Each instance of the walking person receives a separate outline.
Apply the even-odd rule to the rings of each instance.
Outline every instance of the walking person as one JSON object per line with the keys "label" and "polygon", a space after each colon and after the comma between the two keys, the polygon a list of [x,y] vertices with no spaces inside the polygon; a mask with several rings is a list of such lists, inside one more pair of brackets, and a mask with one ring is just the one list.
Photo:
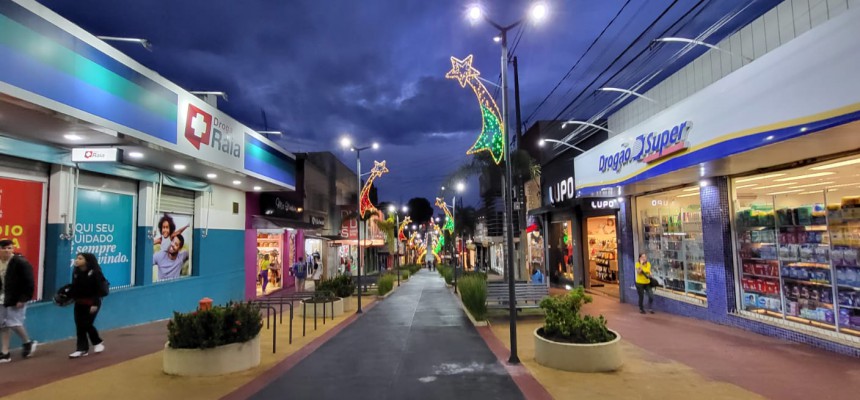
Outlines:
{"label": "walking person", "polygon": [[635,266],[636,278],[636,284],[635,284],[638,296],[638,301],[640,313],[645,314],[646,312],[643,304],[644,296],[647,292],[648,298],[648,309],[651,314],[654,314],[653,305],[653,288],[651,284],[653,277],[651,271],[651,265],[645,253],[639,254],[639,259]]}
{"label": "walking person", "polygon": [[299,257],[297,262],[293,264],[292,268],[296,281],[296,292],[302,292],[304,291],[306,275],[307,274],[306,265],[303,260],[303,257]]}
{"label": "walking person", "polygon": [[105,279],[94,253],[78,253],[74,261],[74,269],[70,292],[70,296],[75,300],[74,311],[74,319],[77,337],[76,351],[68,355],[73,359],[88,356],[89,344],[92,343],[96,354],[103,352],[105,348],[103,341],[93,323],[102,307],[102,286]]}
{"label": "walking person", "polygon": [[34,290],[33,267],[23,256],[14,254],[15,247],[13,240],[3,239],[0,243],[0,290],[0,301],[2,305],[0,309],[0,335],[2,335],[2,352],[0,352],[0,363],[6,363],[11,362],[10,345],[11,335],[13,331],[19,336],[23,344],[22,358],[30,358],[35,351],[38,343],[29,338],[24,323],[26,316],[26,303],[32,299]]}
{"label": "walking person", "polygon": [[320,267],[320,264],[315,262],[313,269],[314,267],[312,278],[314,282],[314,290],[315,290],[319,287],[322,275],[323,270],[324,269]]}
{"label": "walking person", "polygon": [[269,254],[264,254],[260,262],[259,267],[259,273],[262,283],[262,293],[266,294],[267,287],[269,279],[269,274],[270,258]]}

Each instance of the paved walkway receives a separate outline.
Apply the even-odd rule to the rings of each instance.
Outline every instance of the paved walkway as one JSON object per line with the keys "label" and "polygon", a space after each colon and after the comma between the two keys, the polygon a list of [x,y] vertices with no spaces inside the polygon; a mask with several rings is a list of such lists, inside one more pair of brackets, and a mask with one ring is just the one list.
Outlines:
{"label": "paved walkway", "polygon": [[510,376],[473,327],[436,272],[421,271],[389,298],[379,304],[284,374],[276,378],[252,397],[262,399],[283,397],[325,399],[431,399],[454,398],[487,399],[522,399],[523,395]]}

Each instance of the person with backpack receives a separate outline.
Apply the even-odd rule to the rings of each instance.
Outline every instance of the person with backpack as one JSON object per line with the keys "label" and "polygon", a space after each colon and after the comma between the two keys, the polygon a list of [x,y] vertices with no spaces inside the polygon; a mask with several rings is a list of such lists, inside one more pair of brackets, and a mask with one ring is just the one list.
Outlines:
{"label": "person with backpack", "polygon": [[70,297],[74,299],[74,315],[77,337],[76,351],[68,355],[70,359],[76,359],[88,355],[89,349],[89,342],[93,344],[95,353],[100,353],[106,350],[97,330],[94,326],[94,322],[102,306],[102,298],[108,294],[109,284],[105,278],[95,255],[91,253],[78,253],[74,261],[74,269],[71,286],[69,293]]}
{"label": "person with backpack", "polygon": [[293,274],[296,279],[296,291],[300,292],[304,291],[305,284],[305,280],[307,275],[307,270],[306,265],[303,260],[303,257],[299,257],[297,262],[292,265]]}

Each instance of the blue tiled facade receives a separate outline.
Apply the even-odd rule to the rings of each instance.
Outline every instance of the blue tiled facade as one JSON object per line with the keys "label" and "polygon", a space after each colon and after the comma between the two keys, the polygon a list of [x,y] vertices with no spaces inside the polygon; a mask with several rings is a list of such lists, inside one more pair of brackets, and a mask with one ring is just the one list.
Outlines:
{"label": "blue tiled facade", "polygon": [[[703,238],[707,293],[707,307],[660,296],[655,296],[655,309],[663,312],[690,317],[738,328],[781,339],[805,344],[837,353],[860,358],[860,347],[855,347],[739,316],[737,314],[737,288],[735,275],[728,178],[720,177],[710,179],[707,185],[700,188],[703,230]],[[634,238],[636,234],[632,206],[635,198],[628,198],[622,204],[619,212],[621,275],[621,286],[622,302],[637,304],[638,298],[634,285],[635,279],[635,255]]]}

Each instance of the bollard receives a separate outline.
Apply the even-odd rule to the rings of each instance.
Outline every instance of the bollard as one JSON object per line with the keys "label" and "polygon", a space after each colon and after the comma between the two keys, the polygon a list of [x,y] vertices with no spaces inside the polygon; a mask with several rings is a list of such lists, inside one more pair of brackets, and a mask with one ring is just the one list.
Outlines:
{"label": "bollard", "polygon": [[204,298],[199,301],[198,311],[204,311],[211,310],[213,302],[213,300],[207,297]]}

